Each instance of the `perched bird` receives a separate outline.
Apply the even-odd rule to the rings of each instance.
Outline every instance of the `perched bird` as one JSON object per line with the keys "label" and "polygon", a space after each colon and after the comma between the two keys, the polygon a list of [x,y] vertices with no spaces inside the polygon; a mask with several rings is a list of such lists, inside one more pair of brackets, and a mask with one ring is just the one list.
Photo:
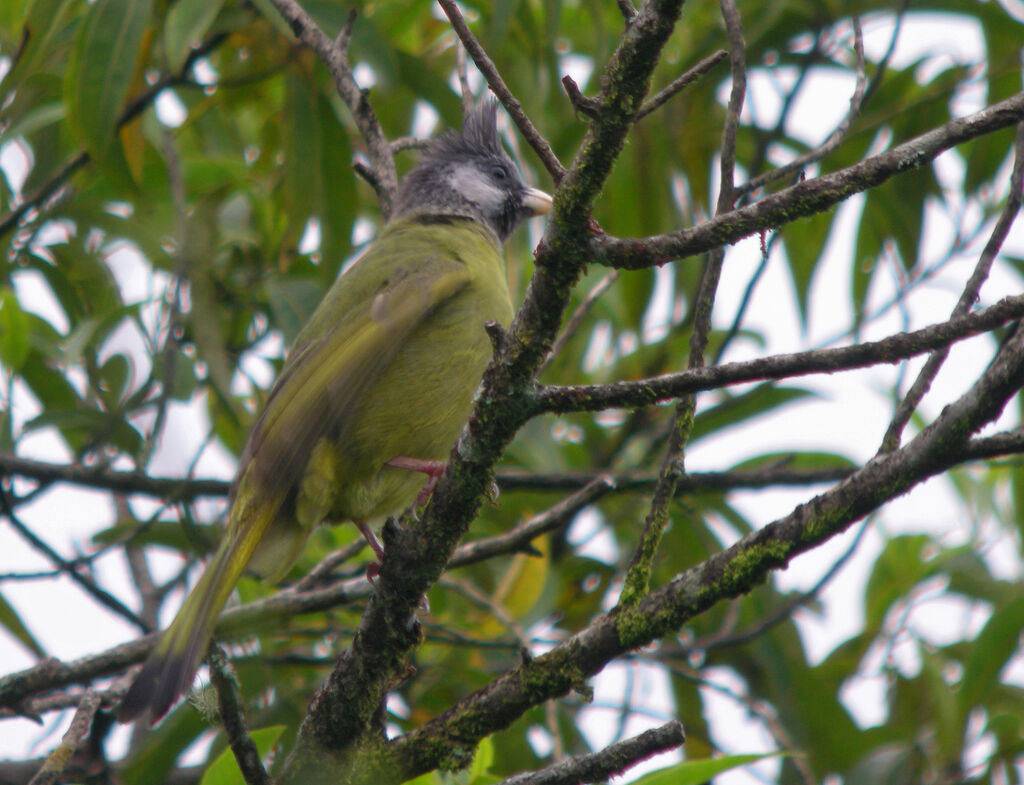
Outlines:
{"label": "perched bird", "polygon": [[513,313],[500,246],[525,218],[547,213],[552,201],[546,193],[526,186],[501,146],[496,127],[496,103],[487,100],[466,118],[461,134],[451,130],[431,143],[400,185],[393,217],[370,248],[336,281],[299,335],[249,437],[232,491],[229,520],[222,541],[206,570],[133,682],[120,707],[119,719],[127,722],[146,714],[155,722],[188,689],[207,650],[215,621],[244,570],[271,581],[282,577],[298,557],[310,533],[321,523],[356,523],[380,559],[384,554],[370,527],[411,505],[423,487],[429,493],[465,420],[492,349],[483,325],[492,320],[507,326]]}

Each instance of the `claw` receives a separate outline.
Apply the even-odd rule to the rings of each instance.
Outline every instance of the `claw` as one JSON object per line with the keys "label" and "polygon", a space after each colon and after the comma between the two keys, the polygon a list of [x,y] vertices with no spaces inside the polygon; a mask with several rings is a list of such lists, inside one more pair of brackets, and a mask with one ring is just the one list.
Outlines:
{"label": "claw", "polygon": [[414,507],[418,508],[424,505],[430,497],[446,467],[446,463],[442,461],[425,460],[403,456],[397,456],[385,462],[388,466],[426,474],[428,478],[426,483],[416,497]]}
{"label": "claw", "polygon": [[365,522],[359,521],[353,521],[364,538],[376,555],[377,561],[368,563],[366,567],[366,578],[376,589],[376,578],[380,575],[384,556],[384,549],[377,537],[370,527]]}

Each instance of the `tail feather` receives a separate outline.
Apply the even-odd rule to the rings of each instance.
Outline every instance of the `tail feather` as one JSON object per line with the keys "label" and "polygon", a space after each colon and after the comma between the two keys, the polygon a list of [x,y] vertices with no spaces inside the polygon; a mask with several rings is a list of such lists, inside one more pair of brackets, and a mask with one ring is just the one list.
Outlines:
{"label": "tail feather", "polygon": [[209,646],[216,620],[242,574],[273,515],[263,510],[244,524],[233,518],[217,552],[171,624],[161,637],[119,706],[118,717],[121,722],[133,721],[147,714],[153,724],[167,713],[176,700],[189,689]]}

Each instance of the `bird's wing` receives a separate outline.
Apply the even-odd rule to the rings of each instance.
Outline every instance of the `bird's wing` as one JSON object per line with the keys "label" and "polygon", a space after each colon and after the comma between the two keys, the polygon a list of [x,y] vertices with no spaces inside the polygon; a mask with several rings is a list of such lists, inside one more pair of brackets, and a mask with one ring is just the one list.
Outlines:
{"label": "bird's wing", "polygon": [[350,428],[365,393],[386,369],[406,339],[426,319],[470,283],[470,274],[462,263],[440,255],[410,269],[393,271],[370,302],[364,304],[365,316],[357,319],[345,319],[344,326],[336,328],[296,349],[267,400],[242,459],[241,481],[254,499],[280,506],[301,480],[313,448],[325,434],[344,440],[345,431]]}

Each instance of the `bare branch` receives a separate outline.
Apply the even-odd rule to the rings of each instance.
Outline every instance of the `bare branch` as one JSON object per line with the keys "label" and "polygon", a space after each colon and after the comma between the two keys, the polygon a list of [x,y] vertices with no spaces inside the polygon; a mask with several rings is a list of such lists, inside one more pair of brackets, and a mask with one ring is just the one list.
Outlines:
{"label": "bare branch", "polygon": [[[620,607],[634,607],[648,591],[655,558],[665,529],[670,521],[669,507],[675,495],[679,478],[685,474],[685,451],[691,435],[696,407],[696,397],[692,393],[683,396],[676,405],[661,466],[641,535],[627,569],[619,601]],[[732,209],[736,135],[746,89],[745,48],[740,17],[733,0],[720,0],[730,46],[730,61],[732,65],[732,86],[722,133],[721,152],[720,191],[716,211],[719,215]],[[715,248],[707,254],[698,292],[693,305],[692,328],[689,343],[688,369],[693,370],[705,366],[705,352],[711,329],[711,317],[720,280],[725,253],[723,248]]]}
{"label": "bare branch", "polygon": [[97,692],[90,689],[83,694],[69,728],[58,746],[48,757],[42,767],[29,783],[29,785],[51,785],[59,781],[70,759],[89,730],[100,703],[100,698]]}
{"label": "bare branch", "polygon": [[637,113],[634,120],[638,121],[655,111],[684,89],[704,76],[730,55],[724,50],[719,50],[713,54],[703,59],[663,89],[656,95],[644,103]]}
{"label": "bare branch", "polygon": [[[116,490],[128,485],[133,493],[164,498],[169,487],[178,489],[171,497],[226,496],[231,483],[219,480],[143,477],[131,472],[83,470],[78,464],[56,464],[28,459],[0,452],[0,471],[42,481],[60,481],[88,487]],[[810,471],[788,471],[783,468],[774,468],[769,471],[720,472],[694,473],[681,480],[681,490],[691,491],[739,488],[757,488],[775,485],[804,485],[841,479],[833,469]],[[540,474],[509,469],[496,473],[496,480],[501,493],[521,491],[570,491],[579,489],[599,476],[591,472]],[[649,489],[654,480],[643,474],[609,473],[616,491],[633,491]],[[26,573],[12,573],[0,575],[0,579],[35,579],[55,576],[59,569]],[[73,565],[92,556],[67,561]]]}
{"label": "bare branch", "polygon": [[0,488],[0,508],[16,532],[34,549],[40,553],[102,605],[130,622],[144,632],[149,632],[149,625],[116,597],[101,587],[74,564],[64,559],[17,517],[9,501],[7,492]]}
{"label": "bare branch", "polygon": [[716,216],[730,211],[735,201],[736,195],[734,189],[735,151],[740,115],[743,106],[746,89],[745,43],[743,38],[742,23],[739,12],[733,0],[719,0],[729,43],[729,54],[731,66],[732,84],[722,134],[720,169],[720,191],[716,208]]}
{"label": "bare branch", "polygon": [[455,32],[493,92],[510,116],[522,135],[537,154],[555,183],[560,183],[566,170],[557,158],[548,143],[526,115],[520,103],[511,92],[500,75],[496,67],[470,30],[455,0],[438,0],[439,4],[448,18]]}
{"label": "bare branch", "polygon": [[796,507],[789,515],[765,526],[653,591],[628,610],[614,609],[563,643],[507,673],[463,699],[441,715],[413,731],[390,742],[389,748],[408,773],[420,772],[436,762],[437,738],[480,738],[505,726],[532,706],[568,693],[615,658],[672,632],[719,601],[743,595],[762,583],[771,571],[783,568],[798,554],[807,552],[925,479],[945,471],[960,460],[970,435],[998,417],[1010,398],[1024,386],[1024,330],[1019,331],[1002,346],[986,371],[970,390],[946,408],[937,420],[901,449],[876,458],[839,485]]}
{"label": "bare branch", "polygon": [[[350,15],[337,42],[331,40],[295,0],[269,0],[290,26],[296,37],[318,55],[328,68],[334,78],[337,91],[350,110],[362,137],[367,146],[367,153],[372,163],[372,179],[367,181],[375,188],[384,218],[390,217],[398,185],[397,173],[391,149],[368,98],[367,92],[358,86],[348,62],[346,48],[353,19]],[[367,172],[359,172],[364,178]]]}
{"label": "bare branch", "polygon": [[820,373],[833,373],[903,360],[991,330],[1024,316],[1024,294],[1005,298],[984,310],[908,333],[900,333],[878,341],[831,349],[821,349],[694,369],[644,380],[572,387],[543,386],[538,389],[534,401],[534,413],[546,412],[595,411],[617,407],[645,405],[691,393],[743,382],[760,381]]}
{"label": "bare branch", "polygon": [[564,329],[552,346],[547,356],[537,370],[538,378],[550,363],[563,349],[576,333],[585,319],[602,295],[608,290],[618,277],[620,271],[612,270],[598,281],[569,318]]}
{"label": "bare branch", "polygon": [[583,95],[573,78],[568,75],[564,75],[561,81],[568,97],[575,111],[592,120],[600,118],[601,106],[599,102]]}
{"label": "bare branch", "polygon": [[[953,318],[965,314],[977,301],[981,287],[988,277],[992,266],[1020,210],[1024,185],[1024,122],[1017,126],[1014,149],[1015,158],[1007,201],[974,269],[952,313]],[[943,349],[932,354],[925,363],[911,387],[901,401],[883,438],[880,451],[888,451],[898,447],[902,432],[948,356],[948,349]]]}
{"label": "bare branch", "polygon": [[641,239],[621,239],[603,235],[590,237],[590,260],[617,268],[638,269],[664,263],[665,259],[682,259],[741,239],[762,230],[780,226],[799,217],[811,216],[829,209],[853,195],[877,186],[902,172],[928,163],[946,150],[970,140],[1024,121],[1024,92],[968,116],[955,119],[938,128],[840,171],[801,182],[761,200],[687,229]]}
{"label": "bare branch", "polygon": [[475,541],[459,547],[454,553],[446,568],[450,569],[476,563],[499,554],[536,551],[529,544],[538,536],[566,525],[582,509],[614,488],[614,482],[607,477],[599,476],[575,493],[563,499],[546,511],[535,516],[500,535]]}
{"label": "bare branch", "polygon": [[853,94],[850,99],[850,107],[843,119],[821,146],[783,165],[762,174],[737,187],[736,192],[737,198],[750,193],[770,183],[785,178],[802,170],[810,164],[821,160],[838,148],[847,135],[853,123],[860,114],[867,88],[867,81],[862,32],[859,19],[854,18],[854,47],[856,58],[856,82]]}
{"label": "bare branch", "polygon": [[243,777],[247,785],[271,785],[272,781],[264,767],[258,751],[254,742],[249,734],[243,711],[236,677],[222,649],[214,643],[206,660],[210,669],[210,679],[217,693],[219,714],[230,746]]}
{"label": "bare branch", "polygon": [[608,746],[601,751],[564,760],[540,771],[522,773],[504,781],[501,785],[574,785],[585,782],[599,782],[624,773],[628,769],[652,756],[680,746],[686,741],[682,724],[677,719],[659,727]]}

